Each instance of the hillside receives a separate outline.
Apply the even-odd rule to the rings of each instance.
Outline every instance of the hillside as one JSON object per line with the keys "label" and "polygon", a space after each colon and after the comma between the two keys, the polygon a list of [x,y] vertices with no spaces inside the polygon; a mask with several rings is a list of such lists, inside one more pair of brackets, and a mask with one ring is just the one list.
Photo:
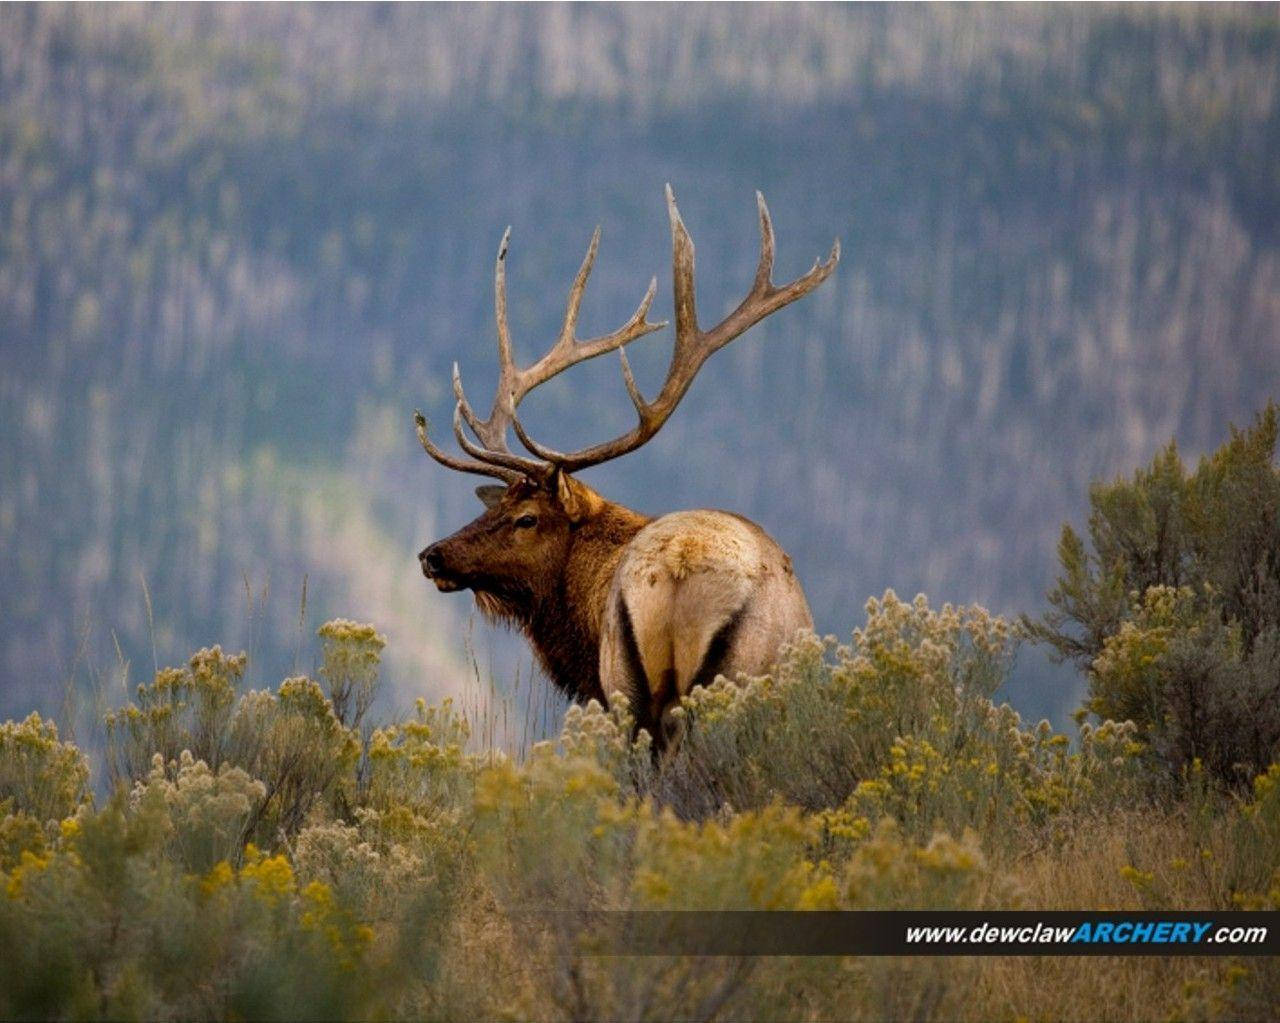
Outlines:
{"label": "hillside", "polygon": [[[1060,523],[1083,517],[1088,483],[1144,465],[1172,436],[1190,456],[1211,449],[1280,391],[1280,18],[1275,7],[840,8],[632,7],[81,7],[5,5],[0,13],[0,719],[59,706],[67,679],[117,701],[121,688],[211,642],[251,651],[250,683],[268,683],[304,667],[314,623],[340,613],[374,621],[390,638],[387,670],[396,702],[466,690],[466,599],[437,595],[418,577],[415,552],[477,511],[470,484],[427,462],[412,439],[412,408],[447,422],[449,365],[458,358],[475,395],[492,385],[491,263],[502,228],[511,223],[511,326],[526,360],[548,343],[592,226],[603,225],[603,245],[583,312],[583,330],[612,329],[658,274],[657,313],[669,309],[669,249],[661,187],[672,181],[698,249],[701,308],[713,312],[737,301],[755,262],[753,190],[768,196],[779,237],[779,276],[801,271],[838,236],[846,253],[834,281],[737,342],[708,365],[678,414],[646,450],[588,476],[609,496],[649,512],[703,505],[731,508],[764,524],[793,555],[822,629],[847,635],[868,595],[890,588],[1012,612],[1042,609]],[[608,436],[627,424],[627,400],[611,362],[558,380],[530,402],[530,426],[558,446]],[[1071,677],[1024,656],[1006,696],[1034,715],[1074,707]],[[478,670],[506,677],[520,650],[476,625]],[[656,335],[633,358],[643,387],[660,380],[669,341]]]}

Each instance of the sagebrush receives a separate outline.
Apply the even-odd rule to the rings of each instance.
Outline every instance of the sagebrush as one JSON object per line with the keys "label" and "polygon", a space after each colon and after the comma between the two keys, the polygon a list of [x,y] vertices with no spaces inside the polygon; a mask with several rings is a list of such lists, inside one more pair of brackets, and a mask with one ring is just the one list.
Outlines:
{"label": "sagebrush", "polygon": [[675,746],[660,760],[619,703],[570,708],[559,741],[539,744],[521,761],[473,744],[468,720],[447,702],[377,728],[364,724],[383,640],[370,626],[326,624],[324,682],[287,678],[275,692],[239,692],[243,660],[212,647],[181,668],[163,671],[110,721],[111,796],[91,798],[84,757],[37,716],[0,730],[0,885],[0,1016],[175,1018],[949,1019],[1055,1015],[1265,1017],[1280,988],[1274,963],[1166,959],[1158,976],[1141,960],[1096,960],[1087,978],[1042,962],[1005,960],[759,960],[598,956],[605,940],[589,911],[614,908],[1173,908],[1280,907],[1280,765],[1261,773],[1247,795],[1231,795],[1197,762],[1176,796],[1149,784],[1155,765],[1133,722],[1086,726],[1075,742],[992,701],[1014,654],[1020,630],[978,608],[930,608],[923,597],[904,603],[891,592],[868,604],[867,621],[846,644],[800,635],[768,677],[714,683],[683,701]]}

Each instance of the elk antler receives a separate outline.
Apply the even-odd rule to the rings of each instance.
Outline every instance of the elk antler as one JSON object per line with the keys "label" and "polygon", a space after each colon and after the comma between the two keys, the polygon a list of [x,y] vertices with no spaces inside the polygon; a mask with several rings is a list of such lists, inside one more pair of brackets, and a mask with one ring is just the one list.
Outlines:
{"label": "elk antler", "polygon": [[[506,441],[507,427],[515,421],[515,409],[528,392],[574,364],[623,347],[630,342],[666,326],[666,321],[651,324],[646,317],[656,291],[656,278],[652,279],[638,309],[622,327],[607,335],[583,341],[576,338],[576,325],[582,296],[598,250],[600,230],[597,226],[569,294],[563,326],[552,348],[535,363],[521,370],[515,365],[506,311],[505,263],[510,235],[509,226],[502,236],[495,265],[495,314],[498,336],[499,380],[489,418],[480,420],[465,396],[457,363],[453,367],[452,383],[456,402],[452,427],[460,446],[477,461],[461,459],[441,451],[428,438],[426,421],[420,412],[414,412],[419,441],[431,457],[449,468],[497,477],[511,483],[523,476],[542,478],[552,467],[549,463],[510,453]],[[471,441],[463,428],[464,421],[480,441],[480,446]]]}
{"label": "elk antler", "polygon": [[[752,289],[736,309],[709,331],[698,328],[694,282],[694,246],[678,210],[669,184],[665,191],[673,238],[673,278],[676,336],[671,363],[663,386],[653,402],[646,401],[636,384],[623,346],[667,324],[651,324],[645,319],[657,285],[653,280],[638,310],[622,328],[607,336],[579,343],[573,335],[581,297],[600,240],[598,227],[571,291],[562,332],[550,351],[534,365],[518,371],[512,359],[505,304],[505,259],[509,229],[500,246],[495,276],[500,372],[498,390],[489,419],[480,420],[467,404],[455,363],[453,380],[456,399],[454,430],[461,447],[478,461],[471,462],[444,454],[427,439],[425,419],[416,414],[420,442],[431,456],[448,467],[495,476],[511,482],[523,475],[540,479],[555,470],[572,472],[610,460],[637,448],[654,436],[674,411],[706,359],[763,318],[810,292],[830,275],[840,258],[838,239],[826,261],[817,261],[807,273],[781,288],[772,283],[774,235],[764,196],[756,192],[761,234],[760,257]],[[619,351],[624,382],[638,416],[638,424],[622,437],[564,455],[529,438],[516,416],[516,406],[531,389],[575,363],[615,349]],[[534,459],[510,453],[504,437],[509,424]],[[476,445],[465,436],[464,419],[482,445]]]}
{"label": "elk antler", "polygon": [[517,418],[512,424],[523,445],[535,456],[565,471],[575,471],[609,460],[638,448],[658,432],[689,388],[696,373],[708,357],[768,315],[808,293],[828,277],[839,260],[840,248],[837,240],[826,262],[817,261],[805,275],[779,288],[772,283],[774,237],[770,215],[761,192],[756,192],[761,234],[761,251],[753,286],[747,296],[722,322],[707,331],[698,328],[694,281],[694,246],[681,218],[670,185],[665,187],[673,239],[673,278],[676,336],[671,364],[659,395],[651,402],[645,401],[636,384],[624,352],[620,351],[624,381],[638,415],[638,423],[631,431],[617,438],[574,453],[563,454],[535,442],[526,434]]}

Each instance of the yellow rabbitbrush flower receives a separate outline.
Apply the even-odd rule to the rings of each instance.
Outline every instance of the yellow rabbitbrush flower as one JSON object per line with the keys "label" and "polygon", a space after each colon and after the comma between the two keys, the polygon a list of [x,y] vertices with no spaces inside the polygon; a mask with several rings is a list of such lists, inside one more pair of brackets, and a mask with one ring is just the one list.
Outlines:
{"label": "yellow rabbitbrush flower", "polygon": [[330,643],[350,645],[353,649],[351,655],[361,657],[364,665],[369,666],[377,663],[378,653],[386,646],[386,637],[378,632],[373,625],[340,618],[325,622],[317,630],[317,636]]}
{"label": "yellow rabbitbrush flower", "polygon": [[515,813],[527,808],[529,804],[529,794],[523,777],[516,765],[508,761],[501,761],[479,773],[476,785],[474,799],[476,809],[483,812],[502,814]]}
{"label": "yellow rabbitbrush flower", "polygon": [[762,810],[737,814],[726,820],[682,821],[669,812],[651,813],[638,817],[635,839],[635,863],[640,864],[632,887],[641,905],[650,908],[683,908],[778,909],[799,908],[803,902],[810,908],[827,899],[829,868],[812,863],[809,857],[821,838],[817,819],[776,803]]}
{"label": "yellow rabbitbrush flower", "polygon": [[1280,864],[1276,862],[1275,850],[1280,849],[1280,763],[1273,763],[1253,780],[1253,798],[1241,808],[1241,820],[1232,837],[1232,841],[1226,850],[1228,863],[1251,853],[1250,860],[1265,855],[1267,866],[1261,870],[1255,866],[1251,877],[1240,879],[1241,890],[1233,894],[1233,901],[1242,908],[1255,909],[1280,908]]}
{"label": "yellow rabbitbrush flower", "polygon": [[865,838],[871,831],[870,820],[865,816],[855,815],[847,805],[836,809],[820,811],[815,818],[825,838],[853,842]]}
{"label": "yellow rabbitbrush flower", "polygon": [[840,890],[835,878],[828,874],[822,874],[800,892],[795,908],[799,910],[834,910],[840,908]]}
{"label": "yellow rabbitbrush flower", "polygon": [[925,848],[915,850],[913,854],[916,862],[926,870],[939,875],[963,875],[986,868],[986,863],[975,834],[969,830],[961,841],[946,833],[936,834]]}
{"label": "yellow rabbitbrush flower", "polygon": [[374,807],[387,811],[407,807],[418,813],[433,817],[447,806],[460,803],[483,763],[493,763],[494,757],[470,756],[465,752],[471,729],[465,719],[456,712],[451,699],[445,699],[439,707],[429,707],[420,699],[416,702],[414,715],[410,720],[374,730],[369,745],[368,801]]}
{"label": "yellow rabbitbrush flower", "polygon": [[1246,811],[1253,819],[1270,821],[1273,827],[1280,829],[1280,763],[1272,763],[1265,772],[1256,776],[1253,781],[1253,801],[1246,806]]}
{"label": "yellow rabbitbrush flower", "polygon": [[874,834],[853,850],[845,870],[843,905],[850,908],[879,909],[929,908],[933,909],[976,908],[986,899],[993,905],[1007,904],[1013,899],[1006,882],[990,869],[976,833],[967,829],[959,839],[939,831],[923,847],[908,840],[894,820],[885,817],[879,824]]}
{"label": "yellow rabbitbrush flower", "polygon": [[5,888],[7,896],[11,899],[21,898],[23,891],[24,881],[33,875],[41,873],[47,869],[52,860],[52,854],[38,855],[28,850],[22,850],[19,864],[8,874]]}
{"label": "yellow rabbitbrush flower", "polygon": [[[591,759],[605,769],[619,785],[630,793],[645,785],[653,775],[652,736],[644,729],[633,739],[635,721],[630,709],[630,701],[624,693],[616,692],[611,695],[607,709],[593,698],[585,706],[573,705],[567,709],[559,740],[560,747],[566,757]],[[687,709],[678,705],[672,708],[673,720],[683,725]]]}
{"label": "yellow rabbitbrush flower", "polygon": [[42,855],[49,845],[46,825],[29,814],[23,812],[6,814],[0,818],[0,870],[10,870],[18,865],[24,852]]}
{"label": "yellow rabbitbrush flower", "polygon": [[273,906],[295,894],[295,884],[292,866],[284,855],[280,854],[270,857],[263,857],[254,845],[249,844],[244,852],[246,861],[239,874],[240,878],[253,884],[255,894],[265,902]]}
{"label": "yellow rabbitbrush flower", "polygon": [[304,908],[299,920],[302,929],[321,936],[342,970],[354,970],[373,939],[373,930],[366,925],[355,922],[348,913],[338,906],[332,888],[323,882],[313,881],[301,891],[301,902]]}
{"label": "yellow rabbitbrush flower", "polygon": [[201,873],[222,859],[233,859],[239,851],[246,826],[266,798],[266,786],[243,770],[224,762],[215,774],[204,761],[195,759],[189,750],[183,750],[177,761],[166,765],[159,753],[155,754],[151,771],[145,780],[135,785],[130,797],[131,804],[137,808],[149,800],[158,800],[165,808],[170,824],[170,840],[177,855],[187,869]]}
{"label": "yellow rabbitbrush flower", "polygon": [[1148,889],[1155,883],[1155,876],[1154,872],[1143,871],[1131,865],[1126,864],[1120,868],[1120,875],[1137,889],[1142,890]]}
{"label": "yellow rabbitbrush flower", "polygon": [[274,910],[288,910],[287,919],[297,912],[297,925],[304,931],[321,936],[340,968],[353,969],[373,939],[373,929],[360,923],[339,903],[331,886],[319,880],[309,882],[299,890],[292,865],[284,854],[265,856],[251,843],[245,847],[245,864],[237,874],[226,861],[221,861],[200,880],[198,887],[202,898],[207,899],[220,892],[232,889],[238,882],[256,899]]}
{"label": "yellow rabbitbrush flower", "polygon": [[167,668],[157,671],[150,683],[138,685],[135,702],[105,715],[112,778],[133,783],[147,778],[154,754],[159,754],[164,764],[176,761],[183,748],[191,751],[197,759],[216,766],[220,763],[222,746],[235,701],[237,688],[247,666],[247,654],[227,655],[218,645],[196,651],[185,668]]}
{"label": "yellow rabbitbrush flower", "polygon": [[334,898],[332,888],[323,882],[312,881],[302,890],[302,895],[305,902],[309,907],[300,919],[304,926],[314,926],[320,919],[333,911],[334,905]]}
{"label": "yellow rabbitbrush flower", "polygon": [[205,876],[200,879],[199,888],[202,895],[207,898],[219,891],[228,887],[234,882],[235,874],[231,866],[225,859],[217,863]]}
{"label": "yellow rabbitbrush flower", "polygon": [[323,663],[319,673],[327,684],[328,696],[337,717],[346,727],[357,727],[373,703],[378,687],[378,671],[382,652],[387,640],[371,625],[343,619],[335,619],[322,624],[317,632],[323,643]]}

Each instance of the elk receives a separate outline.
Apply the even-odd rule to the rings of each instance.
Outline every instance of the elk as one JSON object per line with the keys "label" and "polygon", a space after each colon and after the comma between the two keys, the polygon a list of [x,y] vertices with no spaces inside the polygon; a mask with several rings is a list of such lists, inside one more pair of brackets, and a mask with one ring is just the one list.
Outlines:
{"label": "elk", "polygon": [[[486,509],[476,520],[419,552],[422,571],[443,593],[470,588],[483,615],[521,628],[553,684],[580,703],[621,692],[630,703],[637,729],[646,728],[659,747],[671,725],[669,711],[690,689],[722,675],[759,674],[769,669],[782,645],[813,621],[788,555],[758,525],[729,511],[705,510],[677,511],[652,519],[605,499],[574,474],[637,449],[655,435],[669,418],[707,358],[765,317],[812,291],[832,273],[839,259],[839,243],[804,275],[781,287],[772,283],[774,236],[768,209],[757,191],[761,244],[755,279],[744,300],[715,327],[701,329],[695,308],[694,249],[668,184],[665,192],[673,240],[674,348],[666,379],[654,400],[645,400],[634,379],[624,346],[667,325],[648,321],[656,277],[628,322],[610,334],[583,341],[575,336],[579,306],[600,242],[598,226],[570,291],[561,331],[545,355],[525,368],[516,367],[507,319],[504,270],[511,228],[503,234],[495,265],[495,294],[499,379],[490,414],[481,420],[465,396],[456,361],[453,367],[454,435],[468,459],[443,451],[431,440],[422,412],[414,413],[419,442],[434,460],[451,469],[502,480],[475,490]],[[529,437],[516,414],[520,402],[537,386],[579,362],[618,350],[623,380],[639,420],[628,433],[569,454],[550,449]],[[506,442],[510,427],[528,454],[513,453]]]}

